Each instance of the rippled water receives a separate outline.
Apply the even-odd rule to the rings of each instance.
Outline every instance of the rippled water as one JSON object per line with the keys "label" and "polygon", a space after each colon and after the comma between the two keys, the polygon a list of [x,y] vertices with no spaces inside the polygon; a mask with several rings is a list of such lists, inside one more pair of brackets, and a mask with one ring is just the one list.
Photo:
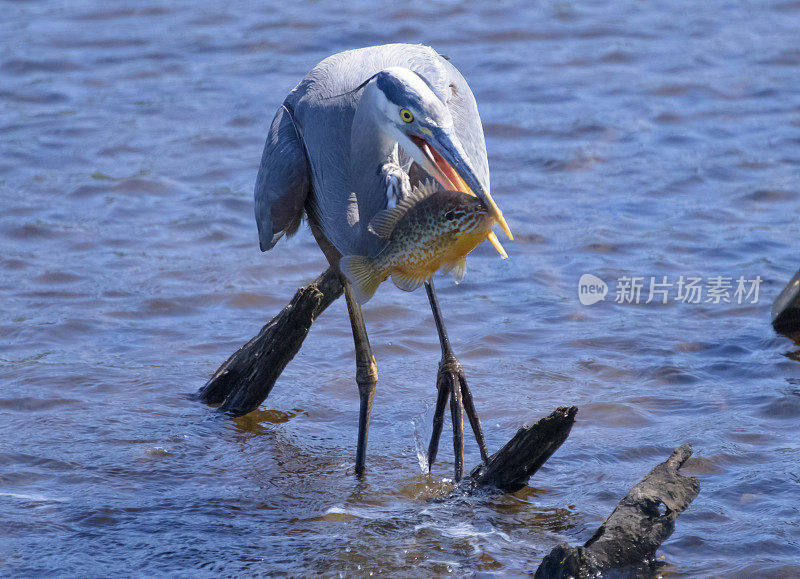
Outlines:
{"label": "rippled water", "polygon": [[[697,452],[688,470],[701,478],[701,493],[662,550],[667,576],[800,576],[799,475],[800,352],[769,327],[769,304],[798,267],[800,154],[800,2],[551,2],[468,6],[447,2],[330,5],[326,3],[170,2],[1,2],[0,76],[0,570],[4,575],[251,574],[279,573],[527,574],[557,541],[584,542],[632,484],[677,445],[690,440]],[[417,450],[429,434],[439,351],[424,292],[403,293],[386,284],[365,310],[380,372],[365,481],[353,478],[357,407],[352,342],[343,301],[321,316],[261,411],[232,421],[185,397],[325,265],[307,230],[267,254],[259,253],[250,197],[268,124],[283,95],[320,59],[338,50],[392,41],[425,42],[451,57],[472,85],[485,123],[494,193],[517,236],[504,263],[486,246],[474,253],[464,284],[438,283],[451,336],[467,372],[492,452],[523,425],[566,403],[581,407],[573,434],[526,489],[514,495],[430,504],[453,470],[447,441],[433,475],[421,474]],[[576,280],[587,271],[611,282],[623,275],[763,277],[758,304],[615,304],[579,305]],[[467,444],[467,465],[479,461],[475,445]]]}

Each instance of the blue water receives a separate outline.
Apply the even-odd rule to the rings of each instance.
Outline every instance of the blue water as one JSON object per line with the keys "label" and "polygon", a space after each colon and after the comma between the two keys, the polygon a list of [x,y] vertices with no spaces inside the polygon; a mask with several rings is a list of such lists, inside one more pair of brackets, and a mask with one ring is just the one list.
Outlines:
{"label": "blue water", "polygon": [[[696,451],[685,471],[700,478],[700,493],[660,552],[665,577],[799,577],[800,348],[769,328],[769,304],[797,269],[800,201],[800,2],[502,2],[483,6],[445,2],[388,3],[381,7],[359,0],[342,7],[327,3],[3,1],[0,27],[0,573],[14,576],[205,575],[525,575],[558,542],[584,543],[632,484],[686,440]],[[447,490],[453,459],[446,437],[432,475],[419,467],[432,416],[439,349],[424,292],[403,293],[386,283],[364,310],[380,373],[370,436],[367,477],[360,483],[353,476],[357,405],[352,342],[344,303],[336,303],[320,318],[260,412],[232,421],[186,397],[326,265],[307,230],[264,255],[259,250],[250,197],[268,124],[284,95],[318,60],[343,49],[395,41],[429,43],[459,66],[475,92],[486,131],[493,193],[516,235],[504,262],[486,245],[471,255],[463,284],[437,283],[451,338],[467,374],[492,452],[522,426],[567,403],[581,408],[572,435],[524,490],[513,495],[440,503],[425,501]],[[616,280],[624,276],[677,280],[681,276],[763,278],[756,304],[616,304]],[[610,283],[607,300],[588,307],[578,302],[577,281],[586,272]],[[478,450],[467,440],[467,466],[478,464]]]}

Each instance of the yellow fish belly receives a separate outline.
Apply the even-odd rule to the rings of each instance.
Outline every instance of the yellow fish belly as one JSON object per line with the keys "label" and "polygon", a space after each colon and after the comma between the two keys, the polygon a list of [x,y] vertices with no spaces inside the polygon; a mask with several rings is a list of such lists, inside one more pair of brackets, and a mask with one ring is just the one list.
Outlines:
{"label": "yellow fish belly", "polygon": [[438,269],[446,266],[451,267],[477,247],[487,237],[487,231],[477,231],[460,235],[449,242],[433,244],[404,255],[395,256],[388,268],[393,281],[399,288],[409,291],[417,288],[426,280],[432,277]]}

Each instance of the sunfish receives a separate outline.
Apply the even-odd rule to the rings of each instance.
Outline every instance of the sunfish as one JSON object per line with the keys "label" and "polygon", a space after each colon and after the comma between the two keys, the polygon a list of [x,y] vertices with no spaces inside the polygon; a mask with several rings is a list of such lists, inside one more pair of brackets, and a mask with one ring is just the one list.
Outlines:
{"label": "sunfish", "polygon": [[491,226],[496,222],[484,204],[477,198],[466,193],[452,190],[438,190],[433,183],[428,182],[417,187],[394,207],[377,213],[369,224],[369,231],[389,241],[375,257],[348,255],[341,258],[339,268],[352,285],[357,302],[361,305],[370,299],[380,284],[390,276],[397,287],[406,291],[414,291],[441,268],[445,273],[451,272],[456,282],[460,282],[466,271],[465,256],[491,234]]}

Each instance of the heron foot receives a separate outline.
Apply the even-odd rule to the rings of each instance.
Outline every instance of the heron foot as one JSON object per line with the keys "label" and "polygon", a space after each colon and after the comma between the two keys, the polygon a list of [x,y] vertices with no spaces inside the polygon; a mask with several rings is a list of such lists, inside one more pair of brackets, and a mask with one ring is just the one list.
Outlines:
{"label": "heron foot", "polygon": [[428,466],[430,470],[435,461],[444,420],[445,409],[449,398],[451,409],[451,414],[453,425],[453,438],[455,462],[455,480],[459,481],[463,476],[463,412],[466,412],[484,463],[488,463],[488,455],[482,429],[462,367],[454,356],[448,356],[440,361],[437,379],[437,385],[438,393],[433,422],[433,428],[428,450]]}

